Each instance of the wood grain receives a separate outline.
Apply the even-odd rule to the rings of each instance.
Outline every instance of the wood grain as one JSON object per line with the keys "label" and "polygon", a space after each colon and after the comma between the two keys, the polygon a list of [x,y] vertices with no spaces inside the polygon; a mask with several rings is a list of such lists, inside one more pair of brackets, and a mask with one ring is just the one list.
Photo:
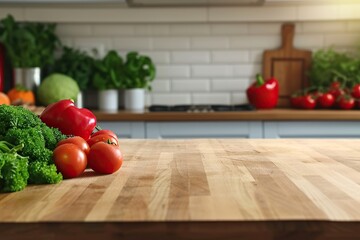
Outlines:
{"label": "wood grain", "polygon": [[308,139],[260,139],[254,140],[232,139],[195,139],[189,140],[121,140],[121,146],[125,160],[121,169],[113,175],[96,175],[90,169],[79,178],[67,180],[55,185],[28,186],[25,190],[15,193],[0,194],[0,232],[9,239],[26,239],[25,232],[38,239],[58,239],[57,233],[72,239],[77,233],[92,240],[101,236],[111,239],[119,235],[123,239],[155,239],[171,237],[175,239],[238,239],[242,237],[246,239],[359,239],[356,234],[360,225],[360,140]]}
{"label": "wood grain", "polygon": [[279,82],[279,99],[278,106],[284,107],[285,106],[289,106],[289,97],[296,91],[302,89],[308,85],[308,80],[306,74],[310,67],[312,56],[311,51],[307,50],[294,49],[293,43],[295,28],[294,24],[283,24],[282,29],[282,45],[279,49],[273,50],[266,50],[263,54],[263,74],[265,78],[276,77]]}
{"label": "wood grain", "polygon": [[121,111],[114,113],[109,113],[97,111],[93,111],[98,121],[237,121],[260,120],[307,120],[311,121],[322,120],[328,121],[337,120],[351,121],[356,120],[360,120],[360,110],[309,110],[287,109],[273,109],[271,110],[262,110],[238,112],[214,112],[204,113],[158,112],[145,112],[141,113],[126,111]]}

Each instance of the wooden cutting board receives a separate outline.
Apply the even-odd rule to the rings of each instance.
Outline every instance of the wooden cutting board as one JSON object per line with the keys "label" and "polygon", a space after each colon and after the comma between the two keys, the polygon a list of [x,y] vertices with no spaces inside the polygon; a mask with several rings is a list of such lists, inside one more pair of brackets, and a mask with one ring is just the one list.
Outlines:
{"label": "wooden cutting board", "polygon": [[282,44],[280,48],[275,50],[265,50],[263,56],[263,75],[265,78],[274,77],[278,78],[280,89],[278,107],[284,107],[289,106],[289,98],[294,92],[307,86],[308,85],[307,74],[306,74],[310,67],[312,56],[311,50],[305,50],[295,49],[293,45],[294,34],[295,26],[292,24],[282,24]]}

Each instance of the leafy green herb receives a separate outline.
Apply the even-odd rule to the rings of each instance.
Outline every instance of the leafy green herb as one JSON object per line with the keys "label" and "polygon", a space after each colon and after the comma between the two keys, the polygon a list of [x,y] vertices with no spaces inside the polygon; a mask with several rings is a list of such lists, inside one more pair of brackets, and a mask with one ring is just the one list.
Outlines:
{"label": "leafy green herb", "polygon": [[149,90],[151,90],[150,82],[154,80],[156,74],[156,70],[155,66],[152,61],[148,56],[142,56],[135,52],[128,52],[125,67],[125,75],[126,75],[124,87],[127,89],[138,88],[146,88]]}
{"label": "leafy green herb", "polygon": [[125,76],[124,75],[124,69],[123,60],[116,51],[113,50],[108,52],[104,58],[100,60],[96,60],[94,63],[93,83],[93,87],[99,90],[115,89],[119,89],[123,84]]}
{"label": "leafy green herb", "polygon": [[309,76],[310,80],[312,86],[319,88],[325,88],[330,86],[331,82],[336,81],[340,81],[344,87],[352,87],[356,83],[360,83],[360,58],[344,53],[340,53],[330,48],[328,49],[321,49],[314,53],[312,62],[312,66],[309,72]]}
{"label": "leafy green herb", "polygon": [[94,59],[85,52],[65,46],[63,48],[63,52],[60,58],[56,60],[54,65],[53,72],[62,73],[72,78],[76,81],[79,86],[80,90],[84,91],[88,89],[90,80],[92,76],[92,71],[94,63]]}
{"label": "leafy green herb", "polygon": [[47,23],[19,23],[10,15],[0,21],[0,40],[4,45],[11,60],[13,67],[29,68],[30,67],[44,67],[53,63],[54,61],[54,54],[56,47],[60,45],[60,41],[55,32],[56,25]]}

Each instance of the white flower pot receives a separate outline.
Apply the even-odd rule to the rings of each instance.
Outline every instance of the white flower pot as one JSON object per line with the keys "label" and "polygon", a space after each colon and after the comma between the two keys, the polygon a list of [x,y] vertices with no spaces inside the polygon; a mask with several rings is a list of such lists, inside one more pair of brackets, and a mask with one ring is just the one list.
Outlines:
{"label": "white flower pot", "polygon": [[107,112],[116,112],[118,109],[118,90],[114,89],[109,89],[111,90],[100,90],[98,93],[99,110]]}
{"label": "white flower pot", "polygon": [[126,110],[137,111],[143,111],[145,107],[145,89],[141,88],[137,88],[135,89],[126,89],[124,95],[125,93],[125,98],[124,102],[125,108]]}

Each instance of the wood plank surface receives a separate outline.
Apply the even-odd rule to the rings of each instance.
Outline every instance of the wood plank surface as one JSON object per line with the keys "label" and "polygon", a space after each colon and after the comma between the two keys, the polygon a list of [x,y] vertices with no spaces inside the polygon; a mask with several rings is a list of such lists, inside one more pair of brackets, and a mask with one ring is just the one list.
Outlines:
{"label": "wood plank surface", "polygon": [[303,50],[294,48],[293,43],[295,28],[294,24],[287,23],[282,25],[282,44],[279,49],[263,51],[263,74],[265,78],[276,77],[279,82],[279,97],[278,106],[285,107],[290,105],[289,99],[292,93],[308,86],[307,73],[311,65],[312,53],[310,50]]}
{"label": "wood plank surface", "polygon": [[242,236],[246,239],[256,236],[260,239],[359,239],[355,234],[360,226],[360,140],[308,139],[258,139],[254,140],[234,139],[195,139],[187,140],[121,140],[121,148],[124,154],[124,164],[119,171],[111,175],[98,175],[89,170],[79,178],[66,180],[56,185],[39,185],[29,186],[21,192],[0,194],[0,232],[15,239],[26,231],[47,239],[58,239],[56,233],[63,233],[71,239],[72,234],[81,232],[90,239],[97,239],[99,232],[93,233],[96,229],[109,238],[120,235],[127,239],[137,239],[151,233],[154,238],[162,236],[175,237],[175,239],[200,239],[203,235],[210,239],[217,239],[223,235],[232,240]]}
{"label": "wood plank surface", "polygon": [[98,121],[237,121],[260,120],[300,120],[311,121],[322,120],[326,121],[341,120],[347,121],[360,120],[360,110],[309,110],[287,109],[273,109],[271,110],[259,110],[253,111],[231,112],[218,112],[198,113],[176,112],[149,112],[145,111],[141,113],[128,111],[120,111],[113,113],[109,113],[98,111],[93,111],[96,116]]}

